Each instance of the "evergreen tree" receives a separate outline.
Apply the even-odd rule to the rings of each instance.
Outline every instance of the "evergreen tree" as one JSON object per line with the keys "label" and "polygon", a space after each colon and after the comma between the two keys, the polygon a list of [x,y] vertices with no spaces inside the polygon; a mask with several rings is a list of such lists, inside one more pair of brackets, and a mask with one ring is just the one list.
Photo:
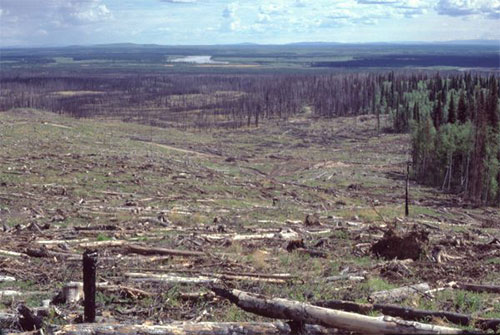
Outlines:
{"label": "evergreen tree", "polygon": [[463,124],[467,121],[468,117],[468,108],[465,99],[465,93],[462,91],[460,95],[459,101],[458,104],[458,121],[462,124]]}
{"label": "evergreen tree", "polygon": [[453,94],[451,94],[450,101],[448,109],[448,123],[454,124],[456,121],[456,114],[454,100]]}
{"label": "evergreen tree", "polygon": [[439,129],[442,123],[443,117],[442,105],[441,100],[439,97],[438,100],[436,104],[434,109],[433,114],[434,127],[437,129]]}
{"label": "evergreen tree", "polygon": [[419,106],[417,102],[415,102],[414,105],[413,112],[413,116],[414,120],[418,123],[420,122],[420,115]]}

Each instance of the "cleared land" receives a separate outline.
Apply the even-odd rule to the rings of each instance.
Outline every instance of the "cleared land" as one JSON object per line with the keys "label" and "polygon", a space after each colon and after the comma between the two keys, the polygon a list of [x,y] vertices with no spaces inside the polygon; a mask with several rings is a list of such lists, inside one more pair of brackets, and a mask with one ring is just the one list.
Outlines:
{"label": "cleared land", "polygon": [[[116,121],[78,120],[36,110],[19,109],[0,113],[0,220],[4,230],[0,235],[0,274],[16,280],[0,282],[0,292],[17,291],[19,295],[0,294],[2,312],[13,313],[19,301],[35,307],[54,297],[67,282],[81,281],[81,254],[88,246],[99,250],[98,281],[108,283],[98,292],[98,321],[163,324],[172,320],[219,321],[252,321],[264,320],[212,295],[206,283],[224,283],[229,287],[277,297],[312,302],[331,299],[340,299],[367,303],[376,291],[426,282],[433,288],[445,287],[451,281],[500,285],[500,216],[496,208],[473,208],[433,189],[411,184],[410,217],[404,218],[404,191],[408,144],[407,135],[377,134],[373,117],[341,118],[330,120],[316,120],[304,116],[284,121],[269,121],[259,127],[233,130],[187,131],[158,128]],[[397,303],[407,307],[458,312],[488,318],[500,318],[500,300],[498,294],[447,288],[436,292],[411,294]],[[400,236],[411,230],[428,237],[417,241],[423,252],[413,261],[400,261],[377,258],[370,248],[391,231]],[[52,324],[67,324],[75,321],[83,310],[80,302],[58,304],[59,312],[50,314],[45,321]],[[152,252],[158,255],[144,255],[140,247],[168,249],[176,252]],[[434,319],[432,323],[441,324],[445,321]]]}

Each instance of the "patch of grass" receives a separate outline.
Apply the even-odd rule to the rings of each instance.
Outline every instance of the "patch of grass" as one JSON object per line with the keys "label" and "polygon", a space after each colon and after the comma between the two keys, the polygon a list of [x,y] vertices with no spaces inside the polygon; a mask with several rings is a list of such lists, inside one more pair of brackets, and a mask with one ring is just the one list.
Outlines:
{"label": "patch of grass", "polygon": [[486,263],[489,264],[500,264],[500,257],[495,257],[487,259],[486,258]]}
{"label": "patch of grass", "polygon": [[360,285],[362,289],[372,292],[387,290],[395,288],[396,286],[385,281],[384,279],[376,277],[371,277],[373,278],[370,278],[365,282]]}
{"label": "patch of grass", "polygon": [[99,233],[96,238],[97,241],[108,241],[112,239],[111,237],[105,234]]}

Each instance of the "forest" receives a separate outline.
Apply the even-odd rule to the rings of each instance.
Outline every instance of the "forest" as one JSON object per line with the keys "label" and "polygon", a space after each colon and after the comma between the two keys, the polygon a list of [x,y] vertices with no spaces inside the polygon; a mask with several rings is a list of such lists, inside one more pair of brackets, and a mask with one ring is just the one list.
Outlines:
{"label": "forest", "polygon": [[[0,109],[23,108],[39,108],[76,117],[105,117],[162,127],[195,128],[223,127],[227,128],[258,127],[260,122],[272,120],[286,120],[292,116],[309,113],[318,118],[333,118],[343,116],[375,115],[377,119],[377,131],[410,132],[412,139],[411,155],[413,164],[413,177],[421,183],[437,187],[446,192],[459,194],[477,205],[487,204],[499,206],[500,202],[499,89],[499,77],[468,73],[460,74],[410,71],[316,75],[318,74],[161,74],[149,73],[138,75],[128,73],[106,74],[93,73],[73,75],[69,74],[28,76],[14,72],[3,74]],[[391,124],[381,124],[380,115],[387,115]]]}

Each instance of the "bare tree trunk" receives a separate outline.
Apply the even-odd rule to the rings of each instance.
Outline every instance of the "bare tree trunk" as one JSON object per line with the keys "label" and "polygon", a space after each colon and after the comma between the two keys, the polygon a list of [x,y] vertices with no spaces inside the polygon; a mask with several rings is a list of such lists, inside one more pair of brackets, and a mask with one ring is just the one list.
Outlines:
{"label": "bare tree trunk", "polygon": [[405,216],[408,217],[409,215],[409,181],[410,167],[410,163],[408,160],[407,165],[407,174],[406,178],[405,197]]}
{"label": "bare tree trunk", "polygon": [[315,324],[327,327],[347,330],[364,334],[470,334],[470,331],[447,327],[406,321],[386,316],[378,317],[373,317],[347,312],[319,307],[304,303],[277,298],[272,299],[242,291],[236,290],[228,290],[221,288],[213,287],[212,289],[216,294],[229,300],[244,310],[259,315],[272,318],[291,320],[304,324]]}

